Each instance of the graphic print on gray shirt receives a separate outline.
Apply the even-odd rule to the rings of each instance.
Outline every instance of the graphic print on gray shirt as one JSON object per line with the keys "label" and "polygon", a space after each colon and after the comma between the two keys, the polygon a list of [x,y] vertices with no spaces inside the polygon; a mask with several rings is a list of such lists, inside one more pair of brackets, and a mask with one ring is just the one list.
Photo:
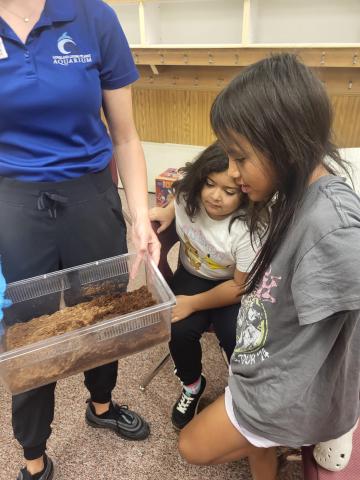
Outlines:
{"label": "graphic print on gray shirt", "polygon": [[235,415],[240,425],[261,436],[280,444],[295,447],[339,437],[354,425],[359,415],[360,367],[360,199],[341,178],[328,175],[321,178],[309,186],[287,235],[258,287],[250,294],[243,297],[237,325],[237,343],[231,361],[229,384],[233,399]]}

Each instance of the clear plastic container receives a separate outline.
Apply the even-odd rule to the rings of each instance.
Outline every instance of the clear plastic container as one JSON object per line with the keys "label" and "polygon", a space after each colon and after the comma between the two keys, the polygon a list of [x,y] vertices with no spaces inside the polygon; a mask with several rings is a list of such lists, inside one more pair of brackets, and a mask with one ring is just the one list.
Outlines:
{"label": "clear plastic container", "polygon": [[[136,254],[127,254],[9,284],[6,291],[6,298],[12,299],[13,305],[4,311],[4,323],[5,335],[1,337],[0,356],[0,378],[10,393],[17,394],[138,352],[168,340],[170,336],[171,308],[175,303],[175,298],[154,263],[147,256],[142,262],[134,280],[128,277]],[[132,291],[146,285],[154,301],[154,305],[122,315],[109,315],[103,320],[99,318],[95,324],[83,327],[23,346],[11,349],[7,348],[7,334],[11,325],[26,322],[43,315],[48,315],[68,307],[93,300],[105,294],[110,294],[118,297],[119,293]]]}

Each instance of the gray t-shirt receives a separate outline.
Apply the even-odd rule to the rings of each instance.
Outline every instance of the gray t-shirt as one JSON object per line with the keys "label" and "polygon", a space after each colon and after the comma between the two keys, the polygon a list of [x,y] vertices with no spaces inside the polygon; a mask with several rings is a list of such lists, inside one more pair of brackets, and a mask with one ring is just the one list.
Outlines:
{"label": "gray t-shirt", "polygon": [[256,290],[243,298],[237,325],[237,343],[231,362],[229,384],[233,399],[235,414],[239,423],[250,431],[283,445],[296,447],[336,438],[348,431],[356,422],[359,415],[360,367],[360,199],[341,178],[328,175],[310,185],[284,241]]}

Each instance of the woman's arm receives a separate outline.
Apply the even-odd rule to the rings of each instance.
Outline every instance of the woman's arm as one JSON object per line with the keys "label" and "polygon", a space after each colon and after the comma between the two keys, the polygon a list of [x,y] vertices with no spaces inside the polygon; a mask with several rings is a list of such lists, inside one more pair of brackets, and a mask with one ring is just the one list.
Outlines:
{"label": "woman's arm", "polygon": [[196,311],[212,309],[234,304],[241,302],[241,294],[247,277],[247,273],[239,271],[235,269],[234,278],[223,283],[205,292],[190,296],[184,295],[180,295],[176,297],[177,302],[176,306],[172,308],[172,321],[175,322],[184,319]]}
{"label": "woman's arm", "polygon": [[160,254],[160,244],[155,233],[151,227],[148,212],[147,185],[146,165],[143,150],[134,123],[132,105],[131,87],[127,86],[113,90],[103,90],[103,99],[104,111],[108,124],[114,148],[114,153],[120,177],[124,187],[129,208],[132,219],[132,236],[138,253],[138,257],[135,263],[136,267],[147,250],[157,265]]}

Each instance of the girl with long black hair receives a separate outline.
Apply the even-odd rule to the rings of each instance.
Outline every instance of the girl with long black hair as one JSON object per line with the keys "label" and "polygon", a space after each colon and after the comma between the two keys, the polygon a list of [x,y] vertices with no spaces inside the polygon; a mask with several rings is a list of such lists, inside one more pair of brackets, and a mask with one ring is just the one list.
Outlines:
{"label": "girl with long black hair", "polygon": [[[248,457],[254,480],[276,480],[277,470],[275,447],[281,445],[297,447],[308,444],[317,444],[317,460],[326,466],[342,468],[349,459],[352,431],[359,417],[360,363],[360,254],[360,199],[339,174],[346,166],[331,140],[331,109],[329,100],[321,83],[310,70],[290,54],[283,54],[260,61],[241,72],[217,98],[212,106],[211,120],[214,131],[229,157],[229,174],[252,202],[267,202],[268,221],[263,243],[249,274],[237,321],[237,343],[231,358],[229,384],[224,395],[204,410],[181,432],[179,446],[181,455],[193,464],[217,464]],[[334,441],[345,434],[347,440],[330,453],[327,465],[320,454],[328,441]]]}

